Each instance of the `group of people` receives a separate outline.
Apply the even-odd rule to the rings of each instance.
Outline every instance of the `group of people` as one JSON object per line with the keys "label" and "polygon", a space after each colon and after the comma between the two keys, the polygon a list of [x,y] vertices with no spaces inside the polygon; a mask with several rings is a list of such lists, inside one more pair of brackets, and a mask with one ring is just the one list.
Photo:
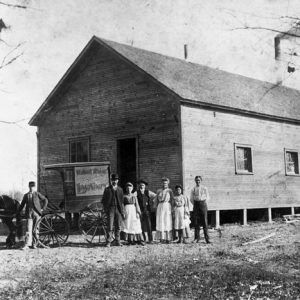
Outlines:
{"label": "group of people", "polygon": [[117,174],[112,174],[111,179],[111,184],[105,189],[102,200],[106,212],[108,217],[108,235],[106,247],[110,247],[113,240],[116,246],[121,246],[121,231],[125,235],[124,239],[128,242],[129,245],[136,243],[144,245],[146,241],[153,243],[152,228],[152,221],[151,214],[154,209],[156,212],[156,236],[161,242],[170,243],[171,241],[179,243],[187,243],[187,238],[191,237],[190,228],[190,213],[193,212],[193,219],[195,227],[195,237],[194,242],[200,243],[200,226],[203,227],[205,242],[210,243],[207,227],[207,203],[209,199],[208,189],[201,184],[202,180],[201,176],[195,176],[195,185],[192,190],[189,198],[183,194],[183,189],[181,185],[176,185],[174,193],[169,186],[170,182],[168,178],[162,177],[162,188],[155,193],[151,191],[147,188],[148,184],[145,180],[139,180],[137,191],[133,193],[133,183],[127,182],[125,188],[126,190],[124,194],[122,188],[118,186],[119,179]]}
{"label": "group of people", "polygon": [[[180,243],[187,243],[187,238],[191,237],[190,228],[190,213],[193,212],[193,218],[195,229],[195,237],[194,242],[198,243],[200,240],[200,226],[203,227],[204,235],[206,242],[210,244],[207,227],[207,203],[209,200],[209,194],[207,188],[201,184],[202,180],[201,176],[195,176],[195,185],[192,190],[189,198],[183,194],[183,189],[181,185],[176,185],[174,193],[169,186],[170,182],[168,178],[162,177],[162,187],[155,193],[151,191],[147,188],[148,184],[145,180],[139,180],[137,191],[133,192],[134,187],[132,183],[128,182],[125,187],[126,191],[123,194],[123,189],[118,186],[119,179],[117,174],[111,174],[111,184],[105,188],[102,200],[103,206],[108,218],[107,231],[108,231],[106,247],[110,247],[113,240],[116,246],[121,246],[121,231],[129,245],[137,243],[145,245],[146,240],[149,244],[153,242],[152,227],[152,215],[155,210],[155,219],[156,237],[162,242],[169,243],[172,241]],[[35,182],[29,182],[29,192],[25,194],[21,203],[18,214],[25,206],[25,216],[27,219],[27,226],[24,250],[30,247],[36,248],[38,237],[33,235],[33,231],[42,214],[42,210],[46,208],[48,202],[47,198],[35,190]]]}

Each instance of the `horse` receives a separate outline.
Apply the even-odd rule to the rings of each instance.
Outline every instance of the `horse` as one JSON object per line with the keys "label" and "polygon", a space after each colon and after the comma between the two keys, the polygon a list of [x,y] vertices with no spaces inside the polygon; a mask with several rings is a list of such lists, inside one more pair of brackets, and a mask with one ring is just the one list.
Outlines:
{"label": "horse", "polygon": [[[6,195],[0,195],[0,219],[2,219],[2,222],[7,226],[9,230],[9,234],[6,239],[6,246],[7,248],[11,248],[16,245],[16,235],[19,239],[20,238],[22,233],[22,227],[21,218],[19,213],[20,203],[16,200]],[[16,225],[12,222],[15,217],[16,219]]]}

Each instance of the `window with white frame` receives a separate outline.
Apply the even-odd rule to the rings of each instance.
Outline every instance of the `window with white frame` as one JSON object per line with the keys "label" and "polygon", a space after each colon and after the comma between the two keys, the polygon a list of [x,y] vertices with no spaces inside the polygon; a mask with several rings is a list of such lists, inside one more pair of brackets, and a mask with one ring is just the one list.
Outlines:
{"label": "window with white frame", "polygon": [[252,145],[240,144],[235,143],[234,145],[235,155],[235,173],[238,174],[253,174],[253,165],[252,160],[253,156],[252,149]]}
{"label": "window with white frame", "polygon": [[285,149],[285,169],[286,175],[299,175],[299,153],[297,150],[287,149]]}

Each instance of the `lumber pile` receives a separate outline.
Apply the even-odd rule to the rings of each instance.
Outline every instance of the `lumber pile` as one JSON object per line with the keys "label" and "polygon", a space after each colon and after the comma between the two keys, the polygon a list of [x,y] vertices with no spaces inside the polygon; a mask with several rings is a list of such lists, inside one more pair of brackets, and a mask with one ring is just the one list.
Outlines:
{"label": "lumber pile", "polygon": [[283,215],[283,219],[286,223],[290,223],[300,221],[300,214],[294,214],[292,215]]}

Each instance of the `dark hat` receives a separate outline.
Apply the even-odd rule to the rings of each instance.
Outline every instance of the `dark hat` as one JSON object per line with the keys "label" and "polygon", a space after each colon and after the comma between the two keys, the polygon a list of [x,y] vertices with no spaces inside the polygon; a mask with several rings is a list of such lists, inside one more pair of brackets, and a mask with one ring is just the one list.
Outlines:
{"label": "dark hat", "polygon": [[196,177],[195,175],[195,180],[200,179],[202,182],[202,176],[198,175]]}
{"label": "dark hat", "polygon": [[118,180],[119,178],[118,174],[112,174],[111,176],[111,180]]}
{"label": "dark hat", "polygon": [[160,180],[170,182],[169,178],[165,177],[161,177],[163,178]]}
{"label": "dark hat", "polygon": [[126,185],[126,187],[129,186],[133,187],[133,184],[129,182],[127,182]]}
{"label": "dark hat", "polygon": [[137,182],[139,184],[144,183],[142,184],[148,185],[148,184],[145,180],[141,179]]}
{"label": "dark hat", "polygon": [[34,181],[30,181],[29,183],[29,187],[35,187],[35,185],[36,185]]}
{"label": "dark hat", "polygon": [[180,188],[182,191],[183,189],[181,185],[177,185],[176,184],[175,189]]}

